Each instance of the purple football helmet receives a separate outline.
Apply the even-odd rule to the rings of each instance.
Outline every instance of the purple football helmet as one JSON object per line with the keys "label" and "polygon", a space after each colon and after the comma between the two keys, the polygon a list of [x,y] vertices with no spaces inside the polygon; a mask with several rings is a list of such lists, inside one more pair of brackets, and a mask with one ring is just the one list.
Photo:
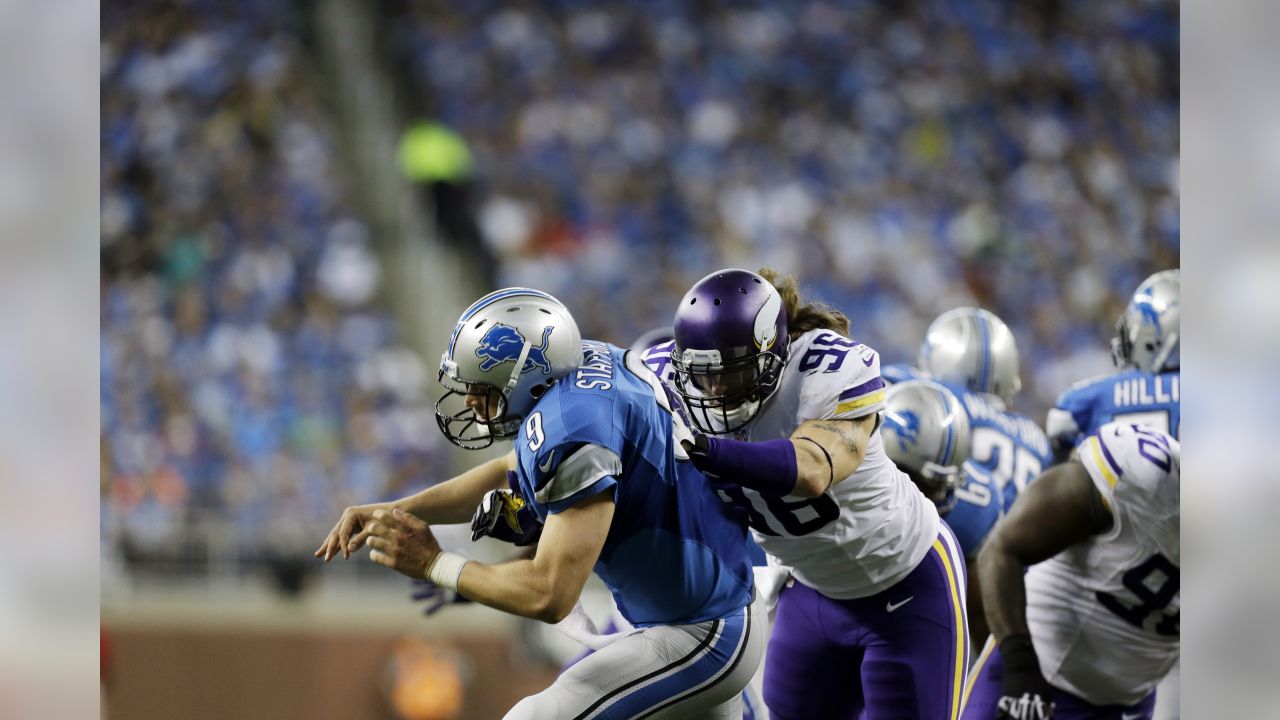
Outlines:
{"label": "purple football helmet", "polygon": [[740,269],[726,269],[711,273],[697,282],[681,300],[674,321],[675,345],[672,355],[677,389],[690,410],[694,424],[704,433],[725,434],[742,428],[756,416],[763,404],[777,389],[789,351],[786,311],[781,297],[772,284],[756,273]]}

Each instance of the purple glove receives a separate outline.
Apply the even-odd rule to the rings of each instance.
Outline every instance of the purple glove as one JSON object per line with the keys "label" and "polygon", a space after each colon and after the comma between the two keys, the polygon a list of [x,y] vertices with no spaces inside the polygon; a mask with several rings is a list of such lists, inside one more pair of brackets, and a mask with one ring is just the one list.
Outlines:
{"label": "purple glove", "polygon": [[411,597],[414,601],[426,603],[422,614],[429,616],[434,614],[442,609],[447,605],[469,603],[473,602],[456,591],[442,587],[428,579],[414,579],[412,583],[412,590]]}

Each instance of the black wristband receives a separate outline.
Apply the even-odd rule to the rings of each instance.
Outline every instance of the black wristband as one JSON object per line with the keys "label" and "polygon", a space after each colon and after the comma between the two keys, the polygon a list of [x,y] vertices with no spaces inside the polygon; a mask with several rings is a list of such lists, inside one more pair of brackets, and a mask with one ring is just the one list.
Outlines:
{"label": "black wristband", "polygon": [[1009,635],[999,642],[999,649],[1006,673],[1019,675],[1032,672],[1039,676],[1041,671],[1031,638],[1028,634]]}
{"label": "black wristband", "polygon": [[834,481],[834,465],[830,454],[823,445],[811,438],[806,436],[802,436],[796,439],[807,441],[817,447],[823,455],[829,467],[829,479],[826,487],[823,491],[829,490]]}

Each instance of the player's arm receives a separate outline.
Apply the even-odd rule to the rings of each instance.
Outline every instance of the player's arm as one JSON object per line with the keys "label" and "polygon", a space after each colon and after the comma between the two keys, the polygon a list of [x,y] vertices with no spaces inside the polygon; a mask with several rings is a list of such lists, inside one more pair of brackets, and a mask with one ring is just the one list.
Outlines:
{"label": "player's arm", "polygon": [[797,458],[797,480],[792,494],[803,497],[816,497],[854,473],[863,461],[870,438],[878,423],[878,413],[854,419],[814,420],[803,423],[792,435],[790,441],[795,449]]}
{"label": "player's arm", "polygon": [[612,491],[605,491],[582,500],[566,510],[548,516],[533,558],[492,565],[468,562],[459,579],[459,592],[473,600],[507,612],[552,623],[559,622],[572,611],[601,552],[610,527],[615,507]]}
{"label": "player's arm", "polygon": [[612,492],[606,490],[586,497],[548,518],[535,554],[530,558],[491,565],[467,560],[451,553],[442,552],[426,523],[402,511],[377,510],[370,524],[371,559],[414,578],[429,578],[439,586],[457,590],[470,599],[509,613],[553,623],[563,619],[574,607],[602,549],[610,527],[615,507]]}
{"label": "player's arm", "polygon": [[345,558],[360,548],[368,537],[367,529],[375,511],[400,509],[429,523],[442,524],[460,523],[470,521],[477,506],[488,491],[507,487],[507,472],[514,469],[515,455],[514,451],[502,457],[490,460],[451,479],[407,497],[389,502],[347,507],[314,555],[327,561],[341,552]]}
{"label": "player's arm", "polygon": [[995,528],[978,555],[979,581],[985,591],[986,617],[992,633],[999,640],[1009,636],[1027,633],[1024,569],[1047,559],[1068,548],[1110,528],[1114,521],[1104,501],[1082,464],[1072,462],[1050,468],[1020,494],[1008,514]]}
{"label": "player's arm", "polygon": [[[998,524],[978,554],[978,575],[983,594],[986,620],[999,647],[1005,668],[999,707],[1044,703],[1051,707],[1051,689],[1041,673],[1026,619],[1025,568],[1045,560],[1072,546],[1109,529],[1114,521],[1103,499],[1083,466],[1075,461],[1050,468],[1020,494],[1009,514]],[[1000,718],[1017,716],[1001,714]]]}
{"label": "player's arm", "polygon": [[686,449],[695,465],[708,475],[768,494],[815,497],[851,475],[862,464],[870,437],[877,427],[878,413],[873,413],[854,419],[810,420],[800,425],[790,438],[755,442],[740,441],[728,438],[713,438],[699,435]]}

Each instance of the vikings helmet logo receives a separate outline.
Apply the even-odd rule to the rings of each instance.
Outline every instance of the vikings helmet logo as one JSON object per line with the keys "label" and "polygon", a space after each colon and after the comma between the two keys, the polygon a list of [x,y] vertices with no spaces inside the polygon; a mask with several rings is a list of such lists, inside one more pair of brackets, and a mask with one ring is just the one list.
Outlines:
{"label": "vikings helmet logo", "polygon": [[[480,369],[485,372],[502,363],[517,361],[526,340],[516,328],[496,322],[482,337],[480,346],[475,352],[476,356],[482,358]],[[541,346],[530,348],[521,374],[529,372],[536,368],[541,368],[545,374],[551,374],[551,367],[545,355],[550,335],[554,328],[548,325],[543,331]]]}
{"label": "vikings helmet logo", "polygon": [[895,412],[886,412],[885,417],[887,423],[894,432],[901,450],[905,452],[916,444],[920,429],[920,419],[915,412],[907,410]]}

